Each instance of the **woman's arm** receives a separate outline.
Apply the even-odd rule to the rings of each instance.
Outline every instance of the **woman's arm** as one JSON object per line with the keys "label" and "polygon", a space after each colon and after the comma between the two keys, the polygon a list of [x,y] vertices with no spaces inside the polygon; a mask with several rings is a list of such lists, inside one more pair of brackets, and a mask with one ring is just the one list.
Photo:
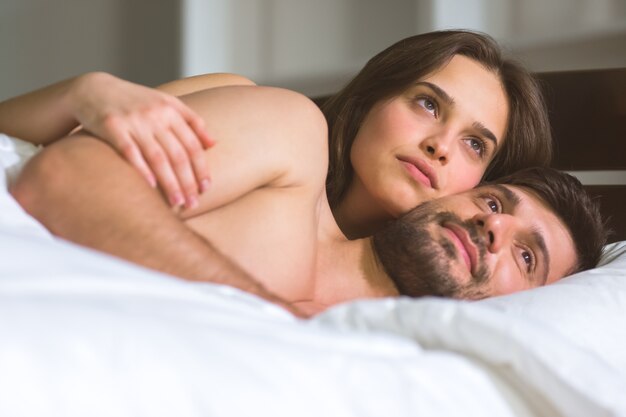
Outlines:
{"label": "woman's arm", "polygon": [[172,206],[191,206],[201,193],[209,188],[210,180],[208,166],[201,152],[214,144],[205,131],[203,119],[175,97],[210,88],[233,85],[255,85],[252,81],[239,75],[222,73],[200,75],[170,82],[157,87],[160,91],[125,81],[106,73],[94,72],[72,78],[0,103],[0,131],[33,143],[47,145],[63,137],[80,126],[94,135],[108,143],[133,165],[153,187],[158,184],[167,196]]}
{"label": "woman's arm", "polygon": [[0,103],[0,131],[36,144],[49,144],[65,136],[79,126],[108,143],[133,165],[152,186],[159,184],[174,206],[188,204],[198,198],[198,193],[208,188],[209,176],[207,165],[202,155],[202,151],[213,144],[206,131],[203,120],[179,99],[169,94],[119,79],[109,74],[97,72],[85,74]]}
{"label": "woman's arm", "polygon": [[0,102],[0,132],[37,144],[45,145],[65,136],[73,129],[77,127],[79,123],[73,109],[74,105],[72,101],[76,95],[76,91],[81,89],[81,85],[85,83],[91,75],[85,75],[66,80],[26,94]]}

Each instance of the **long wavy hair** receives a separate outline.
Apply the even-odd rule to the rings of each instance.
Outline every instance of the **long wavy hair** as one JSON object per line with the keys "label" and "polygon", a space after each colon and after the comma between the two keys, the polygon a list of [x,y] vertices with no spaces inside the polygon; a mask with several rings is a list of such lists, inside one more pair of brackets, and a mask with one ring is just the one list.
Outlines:
{"label": "long wavy hair", "polygon": [[355,173],[350,160],[350,151],[356,135],[365,117],[374,105],[380,101],[400,94],[418,80],[446,64],[456,55],[463,55],[478,62],[498,76],[508,97],[509,114],[504,143],[488,167],[483,178],[489,180],[527,167],[549,165],[552,155],[552,139],[546,105],[538,82],[522,65],[504,56],[502,50],[495,40],[486,34],[463,30],[431,32],[410,37],[397,42],[370,59],[361,71],[339,92],[323,103],[322,110],[328,122],[329,130],[329,168],[326,185],[330,204],[333,208],[341,201]]}

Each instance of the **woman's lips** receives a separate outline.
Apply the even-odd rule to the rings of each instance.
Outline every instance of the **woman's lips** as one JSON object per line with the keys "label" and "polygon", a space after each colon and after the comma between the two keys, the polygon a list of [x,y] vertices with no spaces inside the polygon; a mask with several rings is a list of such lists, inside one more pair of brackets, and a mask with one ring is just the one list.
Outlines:
{"label": "woman's lips", "polygon": [[459,252],[471,274],[474,275],[478,260],[478,254],[476,246],[472,242],[468,233],[463,227],[453,224],[447,223],[442,226],[448,231],[452,241]]}
{"label": "woman's lips", "polygon": [[404,157],[398,157],[398,159],[404,166],[411,176],[418,182],[425,185],[430,188],[437,189],[438,187],[437,181],[437,177],[435,172],[428,164],[421,160],[416,158]]}

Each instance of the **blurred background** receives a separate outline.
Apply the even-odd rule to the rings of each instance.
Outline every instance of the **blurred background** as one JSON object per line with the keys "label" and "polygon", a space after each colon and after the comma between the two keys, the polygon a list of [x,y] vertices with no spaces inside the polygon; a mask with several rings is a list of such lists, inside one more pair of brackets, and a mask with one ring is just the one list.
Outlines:
{"label": "blurred background", "polygon": [[493,36],[510,52],[534,71],[626,67],[626,0],[230,0],[2,0],[0,7],[0,100],[7,98],[86,71],[103,70],[133,81],[152,86],[180,77],[209,72],[233,72],[245,75],[258,83],[292,88],[309,95],[320,95],[335,91],[363,66],[367,59],[397,40],[417,33],[444,28],[467,28],[487,32]]}

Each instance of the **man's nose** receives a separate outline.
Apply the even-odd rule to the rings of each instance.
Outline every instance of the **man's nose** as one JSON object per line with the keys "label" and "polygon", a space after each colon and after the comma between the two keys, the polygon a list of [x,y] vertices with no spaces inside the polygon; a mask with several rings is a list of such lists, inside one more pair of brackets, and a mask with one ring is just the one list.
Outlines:
{"label": "man's nose", "polygon": [[431,134],[420,143],[420,148],[430,159],[438,161],[445,166],[450,159],[450,154],[454,140],[452,132],[449,130],[443,129],[439,129]]}
{"label": "man's nose", "polygon": [[478,228],[479,232],[483,234],[488,251],[492,253],[496,253],[508,247],[513,240],[517,224],[516,218],[508,214],[494,213],[489,214],[485,213],[474,216],[474,221]]}

